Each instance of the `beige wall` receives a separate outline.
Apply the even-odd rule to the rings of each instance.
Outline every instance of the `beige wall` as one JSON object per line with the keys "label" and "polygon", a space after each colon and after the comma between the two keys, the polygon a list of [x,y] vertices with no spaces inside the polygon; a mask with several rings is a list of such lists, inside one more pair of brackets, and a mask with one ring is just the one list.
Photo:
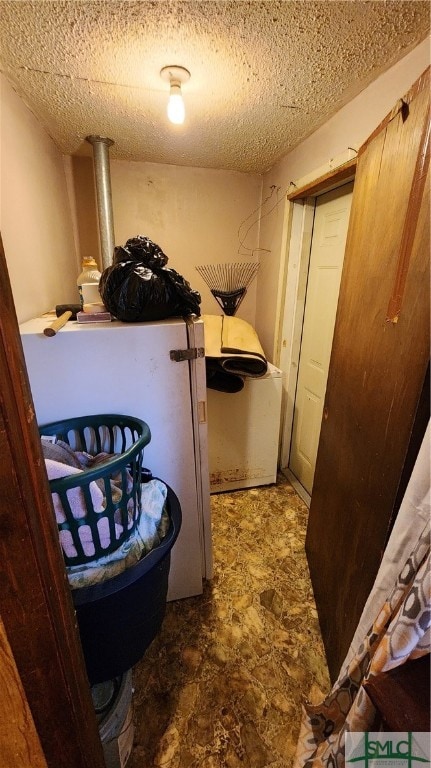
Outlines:
{"label": "beige wall", "polygon": [[[168,266],[180,273],[202,296],[201,313],[218,314],[222,313],[208,287],[194,267],[198,265],[257,261],[257,254],[238,255],[239,242],[238,231],[243,221],[259,208],[262,179],[260,175],[158,164],[110,160],[115,245],[124,245],[128,239],[140,235],[147,236],[162,249],[168,258]],[[92,159],[75,157],[72,161],[78,219],[79,250],[82,255],[94,255],[100,264],[94,189]],[[256,280],[250,286],[237,314],[254,325],[256,308]],[[245,244],[250,249],[257,249],[259,230],[255,225],[247,236]],[[242,235],[257,215],[240,230]]]}
{"label": "beige wall", "polygon": [[100,251],[97,210],[93,163],[92,157],[77,157],[70,157],[69,179],[72,192],[71,198],[74,212],[74,225],[77,244],[77,251],[80,264],[84,257],[92,257],[97,261],[100,271],[102,271],[102,260]]}
{"label": "beige wall", "polygon": [[75,302],[77,298],[75,282],[78,271],[63,157],[51,139],[5,78],[1,75],[1,89],[0,172],[1,182],[0,225],[12,289],[19,323],[40,314],[60,303]]}
{"label": "beige wall", "polygon": [[[195,269],[196,265],[257,261],[257,256],[238,256],[238,230],[241,224],[260,204],[261,176],[234,172],[135,162],[111,161],[112,196],[116,245],[124,245],[127,239],[139,235],[147,236],[161,248],[168,257],[168,266],[179,272],[202,297],[201,309],[203,313],[217,314],[221,312],[204,281]],[[252,284],[238,312],[238,316],[254,324],[256,307],[255,285]],[[257,247],[258,229],[254,228],[247,238],[247,245],[252,249]]]}
{"label": "beige wall", "polygon": [[[329,170],[329,160],[351,147],[357,150],[374,129],[429,65],[430,57],[430,40],[425,40],[392,68],[376,80],[307,139],[275,165],[264,177],[263,198],[270,194],[272,185],[276,188],[280,197],[285,195],[291,182],[305,181],[304,177],[315,178]],[[266,353],[272,361],[276,356],[277,298],[281,298],[279,279],[281,263],[285,257],[286,243],[285,206],[282,201],[262,222],[260,246],[270,250],[262,253],[257,288],[259,299],[259,310],[256,315],[256,328]]]}

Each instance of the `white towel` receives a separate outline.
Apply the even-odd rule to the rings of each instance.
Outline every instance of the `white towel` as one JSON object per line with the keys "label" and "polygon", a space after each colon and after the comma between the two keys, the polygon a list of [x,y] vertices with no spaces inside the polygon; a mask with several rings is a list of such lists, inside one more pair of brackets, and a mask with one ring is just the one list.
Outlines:
{"label": "white towel", "polygon": [[[87,517],[87,509],[84,495],[81,487],[77,486],[66,491],[73,517],[78,520]],[[45,459],[45,463],[49,480],[59,479],[65,477],[82,474],[82,470],[50,459]],[[96,554],[91,529],[89,525],[81,525],[77,531],[86,556],[90,557]],[[104,496],[94,480],[88,485],[94,512],[99,513],[104,510]],[[59,535],[61,544],[65,555],[70,558],[78,556],[70,531],[62,530]],[[104,550],[111,544],[111,538],[108,521],[104,516],[97,523],[101,546]],[[66,517],[60,497],[57,493],[52,493],[52,498],[57,524],[66,522]],[[116,522],[115,527],[115,535],[117,540],[123,531],[123,527]]]}

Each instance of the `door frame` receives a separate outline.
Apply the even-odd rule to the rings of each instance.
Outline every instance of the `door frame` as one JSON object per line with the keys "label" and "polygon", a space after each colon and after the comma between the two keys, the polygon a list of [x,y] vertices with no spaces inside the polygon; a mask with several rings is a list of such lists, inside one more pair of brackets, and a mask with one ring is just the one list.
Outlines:
{"label": "door frame", "polygon": [[287,246],[283,266],[285,273],[283,280],[284,286],[284,296],[279,318],[277,341],[277,365],[283,370],[283,386],[280,433],[280,444],[279,463],[281,472],[286,476],[305,503],[309,506],[311,497],[288,468],[293,424],[295,397],[297,384],[308,275],[316,200],[320,195],[354,181],[356,169],[356,157],[335,169],[298,188],[286,197],[286,219],[290,225],[286,240]]}
{"label": "door frame", "polygon": [[[41,447],[40,440],[2,241],[0,234],[0,365],[0,482],[2,493],[0,552],[0,612],[5,635],[16,669],[16,682],[22,688],[17,703],[18,710],[10,715],[17,719],[26,715],[28,705],[40,742],[41,752],[37,765],[43,766],[43,757],[47,768],[101,768],[105,765],[99,731],[84,662],[70,589],[67,580]],[[1,650],[2,662],[7,660],[4,641]],[[12,752],[15,748],[12,733],[9,743]],[[4,707],[7,690],[0,693]],[[24,735],[30,748],[29,733]]]}

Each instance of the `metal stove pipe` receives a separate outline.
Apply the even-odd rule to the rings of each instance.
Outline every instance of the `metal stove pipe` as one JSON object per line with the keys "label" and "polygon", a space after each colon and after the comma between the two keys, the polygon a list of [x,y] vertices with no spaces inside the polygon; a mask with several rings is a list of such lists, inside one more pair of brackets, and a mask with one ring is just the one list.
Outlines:
{"label": "metal stove pipe", "polygon": [[91,135],[85,138],[93,146],[93,155],[96,189],[99,230],[101,251],[103,270],[112,265],[115,244],[111,190],[109,154],[109,147],[114,144],[114,141],[105,137]]}

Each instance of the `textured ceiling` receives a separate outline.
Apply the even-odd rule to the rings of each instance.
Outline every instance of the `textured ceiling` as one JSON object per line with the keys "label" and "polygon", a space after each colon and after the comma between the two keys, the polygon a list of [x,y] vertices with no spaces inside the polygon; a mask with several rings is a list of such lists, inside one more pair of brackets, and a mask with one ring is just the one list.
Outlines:
{"label": "textured ceiling", "polygon": [[[430,21],[430,2],[308,0],[168,2],[163,0],[90,2],[84,0],[24,2],[0,2],[0,36],[1,68],[63,152],[69,154],[92,153],[84,138],[90,134],[106,135],[116,142],[109,152],[112,158],[255,172],[264,172],[427,35]],[[191,72],[191,80],[182,88],[188,116],[183,126],[172,126],[166,119],[167,86],[158,75],[163,66],[181,64]]]}

